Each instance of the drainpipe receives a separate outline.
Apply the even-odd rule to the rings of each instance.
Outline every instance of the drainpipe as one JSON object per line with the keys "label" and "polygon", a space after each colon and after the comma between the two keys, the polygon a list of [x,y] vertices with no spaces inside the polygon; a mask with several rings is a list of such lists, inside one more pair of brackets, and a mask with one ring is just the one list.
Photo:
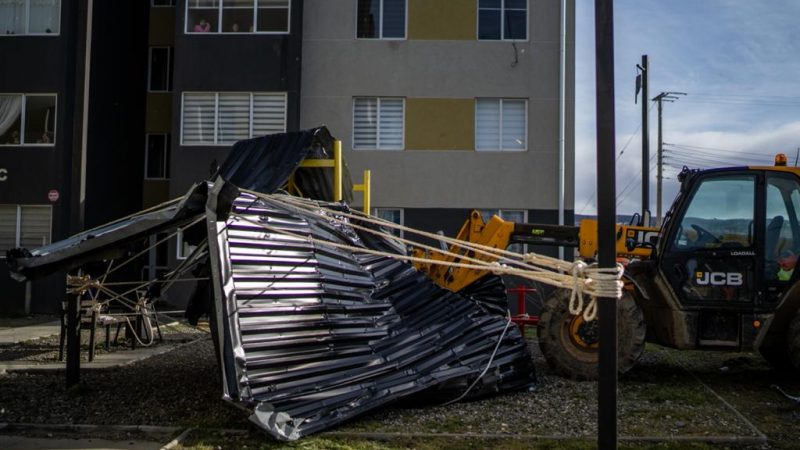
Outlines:
{"label": "drainpipe", "polygon": [[[559,86],[559,122],[558,159],[559,163],[558,172],[558,225],[564,225],[565,217],[565,134],[566,104],[566,12],[567,0],[561,0],[560,11],[560,63]],[[558,252],[559,259],[564,259],[564,247],[559,247]]]}
{"label": "drainpipe", "polygon": [[79,230],[85,229],[85,209],[86,193],[88,138],[88,128],[90,77],[92,45],[93,13],[93,0],[88,0],[87,5],[86,33],[85,40],[83,94],[81,145],[80,178],[79,203]]}

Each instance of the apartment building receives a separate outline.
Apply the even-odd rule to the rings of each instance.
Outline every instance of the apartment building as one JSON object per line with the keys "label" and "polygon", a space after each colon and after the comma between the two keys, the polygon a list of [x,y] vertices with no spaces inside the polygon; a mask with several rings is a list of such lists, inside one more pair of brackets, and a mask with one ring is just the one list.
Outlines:
{"label": "apartment building", "polygon": [[[345,157],[357,182],[363,169],[372,169],[374,213],[406,225],[454,234],[473,207],[517,221],[556,222],[562,206],[567,224],[572,221],[574,158],[574,0],[163,0],[108,2],[89,0],[0,0],[0,54],[13,63],[0,70],[0,254],[13,247],[33,248],[181,195],[194,183],[207,177],[238,139],[325,125],[343,142]],[[65,292],[63,272],[29,284],[10,280],[5,265],[0,263],[1,312],[55,312]],[[147,256],[131,271],[131,276],[150,276],[177,264],[189,249],[178,235]],[[566,27],[561,30],[562,3],[566,4]],[[560,66],[563,31],[566,67]],[[564,125],[563,159],[560,150],[560,125]],[[561,74],[566,87],[563,102],[559,94]],[[559,202],[561,168],[565,189]]]}
{"label": "apartment building", "polygon": [[[324,123],[341,139],[352,174],[371,168],[373,182],[372,201],[376,214],[412,227],[456,233],[471,209],[481,209],[487,215],[498,212],[507,219],[557,224],[560,205],[564,208],[566,223],[572,223],[574,163],[574,0],[565,1],[565,38],[564,158],[559,157],[561,10],[562,2],[554,0],[306,0],[304,19],[301,112],[301,128]],[[566,188],[559,206],[559,173],[562,167]]]}
{"label": "apartment building", "polygon": [[[302,11],[302,0],[162,0],[114,2],[87,0],[16,0],[0,3],[0,52],[7,61],[16,61],[0,72],[0,254],[13,247],[34,248],[184,194],[193,183],[208,177],[213,165],[223,160],[233,142],[249,137],[298,129]],[[55,312],[64,296],[63,272],[29,284],[10,280],[5,265],[0,263],[1,312]],[[130,277],[145,276],[173,265],[183,256],[184,245],[173,238],[130,271]]]}

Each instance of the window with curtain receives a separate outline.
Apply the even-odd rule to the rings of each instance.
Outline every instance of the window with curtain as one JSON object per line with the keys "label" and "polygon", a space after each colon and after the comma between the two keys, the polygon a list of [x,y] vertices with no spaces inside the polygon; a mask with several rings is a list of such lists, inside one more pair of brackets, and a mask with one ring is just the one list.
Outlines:
{"label": "window with curtain", "polygon": [[34,249],[49,244],[51,240],[52,206],[46,205],[0,205],[0,258],[5,258],[6,251],[12,248],[23,247],[27,249]]}
{"label": "window with curtain", "polygon": [[521,99],[486,99],[476,99],[476,139],[476,150],[483,151],[521,151],[527,149],[527,100]]}
{"label": "window with curtain", "polygon": [[358,0],[357,15],[357,28],[356,32],[357,38],[364,39],[404,39],[406,36],[406,0]]}
{"label": "window with curtain", "polygon": [[56,94],[0,94],[0,145],[21,146],[39,145],[50,146],[54,145],[55,139],[56,105]]}
{"label": "window with curtain", "polygon": [[187,0],[186,7],[186,33],[250,33],[281,34],[290,33],[290,18],[291,0]]}
{"label": "window with curtain", "polygon": [[359,97],[354,99],[353,116],[353,149],[402,150],[404,145],[404,99],[400,98]]}
{"label": "window with curtain", "polygon": [[232,93],[184,93],[182,105],[182,124],[181,145],[230,145],[239,140],[286,131],[286,117],[287,99],[285,93],[259,93],[236,92]]}
{"label": "window with curtain", "polygon": [[528,18],[527,19],[528,0],[479,0],[478,7],[478,40],[526,40],[527,36]]}
{"label": "window with curtain", "polygon": [[0,35],[58,35],[60,31],[60,18],[61,0],[0,0]]}

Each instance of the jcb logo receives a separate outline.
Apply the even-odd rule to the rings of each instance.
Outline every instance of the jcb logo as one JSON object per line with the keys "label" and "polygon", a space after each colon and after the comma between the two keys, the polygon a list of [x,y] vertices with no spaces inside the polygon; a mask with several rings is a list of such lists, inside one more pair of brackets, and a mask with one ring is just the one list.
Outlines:
{"label": "jcb logo", "polygon": [[627,238],[635,238],[635,241],[639,244],[645,243],[649,243],[656,244],[660,235],[658,231],[654,231],[636,230],[629,229],[627,232]]}
{"label": "jcb logo", "polygon": [[743,283],[743,275],[739,273],[709,272],[696,272],[695,279],[696,284],[700,286],[705,286],[709,285],[714,286],[741,286]]}

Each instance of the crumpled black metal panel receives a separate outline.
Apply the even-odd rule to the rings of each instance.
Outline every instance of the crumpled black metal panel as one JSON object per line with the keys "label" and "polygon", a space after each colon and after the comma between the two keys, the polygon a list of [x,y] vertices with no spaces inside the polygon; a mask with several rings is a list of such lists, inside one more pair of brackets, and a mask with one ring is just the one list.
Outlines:
{"label": "crumpled black metal panel", "polygon": [[57,271],[69,271],[90,262],[120,257],[125,253],[126,245],[166,229],[176,228],[201,217],[206,205],[208,184],[201,183],[193,186],[184,196],[155,207],[77,234],[65,239],[31,250],[21,248],[8,250],[6,260],[12,277],[21,281],[38,278]]}
{"label": "crumpled black metal panel", "polygon": [[[273,193],[286,184],[290,177],[294,174],[296,184],[305,197],[333,201],[333,168],[301,168],[300,164],[305,159],[333,159],[333,146],[334,140],[325,126],[311,129],[294,132],[279,133],[236,142],[220,168],[217,174],[230,183],[240,188],[265,193]],[[343,200],[347,202],[352,201],[352,183],[345,164],[343,178]]]}
{"label": "crumpled black metal panel", "polygon": [[[535,380],[527,345],[515,326],[508,326],[504,314],[482,305],[480,292],[467,296],[452,293],[439,287],[407,263],[391,258],[324,246],[310,242],[304,235],[361,248],[378,248],[399,253],[405,251],[399,245],[332,222],[321,216],[289,210],[278,203],[244,194],[235,199],[231,216],[220,222],[209,212],[209,229],[218,237],[210,244],[220,343],[226,399],[252,409],[251,420],[277,438],[291,440],[329,427],[397,399],[422,395],[442,401],[460,397],[488,365],[486,373],[465,398],[530,387]],[[289,236],[264,229],[260,223],[302,236]],[[487,292],[496,293],[496,288],[484,287]]]}

